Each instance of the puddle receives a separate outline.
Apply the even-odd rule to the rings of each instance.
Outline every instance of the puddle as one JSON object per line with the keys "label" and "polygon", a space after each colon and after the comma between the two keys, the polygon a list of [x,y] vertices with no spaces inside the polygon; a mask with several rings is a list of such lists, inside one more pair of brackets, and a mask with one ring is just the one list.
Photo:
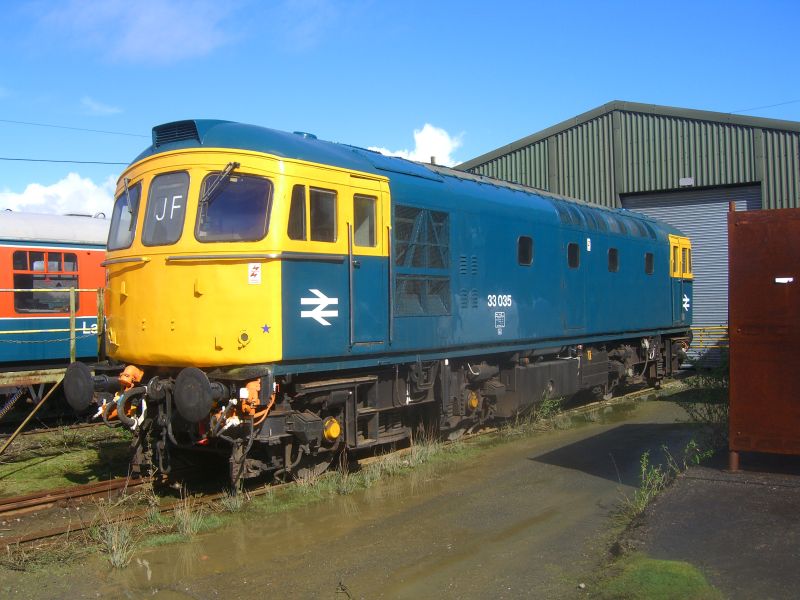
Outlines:
{"label": "puddle", "polygon": [[[232,597],[251,598],[269,597],[310,598],[526,597],[526,592],[537,588],[539,597],[557,597],[561,590],[575,590],[565,572],[577,570],[591,555],[592,542],[608,525],[609,512],[620,499],[620,482],[615,480],[615,469],[635,471],[644,444],[660,444],[674,430],[681,411],[668,402],[620,403],[569,417],[572,429],[550,431],[482,450],[455,462],[426,465],[405,476],[386,479],[368,489],[345,496],[334,496],[319,502],[277,514],[250,508],[228,525],[183,544],[139,549],[129,568],[119,571],[91,567],[92,579],[63,575],[73,581],[69,595],[74,598],[110,597],[171,599]],[[581,447],[589,440],[598,440],[596,446]],[[616,462],[610,467],[609,452]]]}

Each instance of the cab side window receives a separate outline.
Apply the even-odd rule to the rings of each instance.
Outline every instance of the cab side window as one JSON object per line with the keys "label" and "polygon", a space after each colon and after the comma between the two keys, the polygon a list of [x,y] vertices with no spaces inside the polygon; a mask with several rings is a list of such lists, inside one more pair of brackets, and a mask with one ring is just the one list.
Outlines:
{"label": "cab side window", "polygon": [[306,240],[306,217],[305,186],[301,185],[293,185],[287,233],[289,238],[293,240]]}
{"label": "cab side window", "polygon": [[142,186],[140,181],[136,184],[127,188],[116,198],[113,210],[107,245],[108,250],[118,250],[125,249],[131,246],[134,237]]}
{"label": "cab side window", "polygon": [[335,191],[316,188],[309,188],[309,210],[310,238],[312,241],[329,242],[335,242],[337,237],[336,211],[337,211],[336,203],[337,199]]}
{"label": "cab side window", "polygon": [[354,245],[364,247],[376,247],[376,213],[377,197],[362,195],[355,195],[353,199],[354,231]]}

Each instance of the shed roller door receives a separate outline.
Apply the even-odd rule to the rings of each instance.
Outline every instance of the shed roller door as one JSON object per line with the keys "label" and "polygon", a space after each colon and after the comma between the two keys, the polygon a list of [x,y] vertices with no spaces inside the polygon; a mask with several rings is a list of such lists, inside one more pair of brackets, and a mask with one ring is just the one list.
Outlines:
{"label": "shed roller door", "polygon": [[702,358],[705,365],[719,362],[719,347],[727,347],[728,293],[728,273],[727,214],[730,202],[735,202],[737,211],[761,209],[760,186],[745,186],[656,193],[626,196],[621,200],[624,208],[637,211],[670,224],[682,231],[692,240],[694,281],[693,290],[693,327],[695,331],[695,341],[690,357]]}

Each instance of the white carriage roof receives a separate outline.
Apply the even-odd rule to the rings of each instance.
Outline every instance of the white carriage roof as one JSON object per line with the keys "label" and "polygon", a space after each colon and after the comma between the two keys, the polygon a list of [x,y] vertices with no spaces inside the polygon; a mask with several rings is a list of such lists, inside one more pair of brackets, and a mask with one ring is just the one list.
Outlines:
{"label": "white carriage roof", "polygon": [[0,211],[0,241],[40,242],[106,246],[110,220],[103,218],[96,218],[88,216],[68,216],[48,214],[20,213],[5,211]]}

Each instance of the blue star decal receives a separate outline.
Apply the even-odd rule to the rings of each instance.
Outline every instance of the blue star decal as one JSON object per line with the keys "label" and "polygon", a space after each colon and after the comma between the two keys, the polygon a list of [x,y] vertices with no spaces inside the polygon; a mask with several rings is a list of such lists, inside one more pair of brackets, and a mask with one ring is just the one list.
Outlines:
{"label": "blue star decal", "polygon": [[262,329],[263,333],[269,333],[270,329],[270,326],[265,324],[265,325],[262,326]]}

